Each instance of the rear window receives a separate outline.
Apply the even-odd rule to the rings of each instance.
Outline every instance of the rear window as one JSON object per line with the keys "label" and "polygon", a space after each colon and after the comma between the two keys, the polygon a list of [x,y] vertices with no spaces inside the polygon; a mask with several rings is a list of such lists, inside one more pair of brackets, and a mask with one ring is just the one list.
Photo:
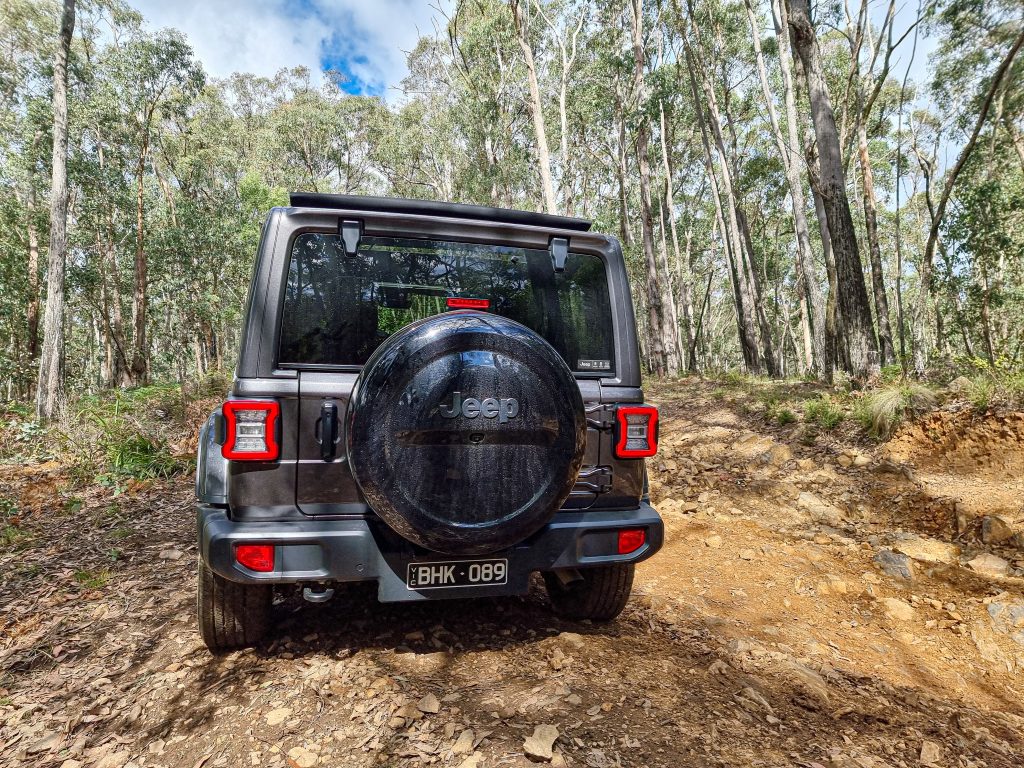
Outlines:
{"label": "rear window", "polygon": [[604,264],[597,256],[570,252],[563,272],[555,272],[547,250],[425,240],[363,237],[357,256],[346,256],[340,236],[307,232],[294,239],[284,303],[279,363],[285,366],[320,365],[361,366],[388,336],[413,321],[449,310],[448,298],[486,300],[488,311],[516,320],[544,337],[577,373],[609,375],[613,370],[611,313]]}

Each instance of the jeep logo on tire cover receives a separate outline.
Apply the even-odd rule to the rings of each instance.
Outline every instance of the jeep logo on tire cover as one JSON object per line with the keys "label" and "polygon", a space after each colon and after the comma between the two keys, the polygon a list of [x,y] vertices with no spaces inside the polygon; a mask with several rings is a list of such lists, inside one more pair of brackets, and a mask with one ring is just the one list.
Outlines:
{"label": "jeep logo on tire cover", "polygon": [[452,405],[440,404],[439,408],[441,415],[445,418],[452,419],[461,415],[473,420],[479,416],[486,418],[498,418],[499,422],[505,423],[511,418],[515,418],[519,413],[519,402],[513,398],[504,398],[500,399],[492,398],[479,399],[470,397],[463,400],[461,391],[454,391]]}

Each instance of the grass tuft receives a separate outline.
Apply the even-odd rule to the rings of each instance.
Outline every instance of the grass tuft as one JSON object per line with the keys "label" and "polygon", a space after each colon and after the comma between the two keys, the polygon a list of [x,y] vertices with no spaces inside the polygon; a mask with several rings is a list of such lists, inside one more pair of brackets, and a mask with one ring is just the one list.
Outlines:
{"label": "grass tuft", "polygon": [[937,402],[936,394],[924,384],[908,381],[899,384],[889,385],[867,395],[862,400],[858,409],[858,417],[870,436],[880,440],[886,440],[890,437],[909,414],[919,413],[933,408]]}
{"label": "grass tuft", "polygon": [[816,399],[807,401],[804,405],[804,416],[806,421],[813,423],[825,431],[830,431],[843,421],[844,413],[838,404],[827,394],[822,394]]}

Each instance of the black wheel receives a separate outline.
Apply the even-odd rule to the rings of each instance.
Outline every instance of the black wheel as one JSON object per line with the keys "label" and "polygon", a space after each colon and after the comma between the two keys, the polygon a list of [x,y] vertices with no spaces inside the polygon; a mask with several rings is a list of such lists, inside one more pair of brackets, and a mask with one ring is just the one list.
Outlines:
{"label": "black wheel", "polygon": [[614,564],[579,570],[581,580],[564,584],[555,573],[543,573],[548,594],[556,614],[564,618],[575,620],[589,619],[597,621],[609,621],[617,617],[624,608],[630,596],[635,570],[635,564]]}
{"label": "black wheel", "polygon": [[214,573],[205,563],[200,560],[198,580],[198,617],[200,633],[204,642],[211,651],[220,652],[250,645],[258,641],[266,632],[269,625],[272,602],[273,587],[269,585],[252,585],[233,582]]}

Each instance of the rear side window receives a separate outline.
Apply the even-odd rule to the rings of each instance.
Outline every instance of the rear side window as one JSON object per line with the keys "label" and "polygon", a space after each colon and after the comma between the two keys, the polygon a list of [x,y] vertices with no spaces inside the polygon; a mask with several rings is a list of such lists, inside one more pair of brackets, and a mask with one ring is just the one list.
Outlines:
{"label": "rear side window", "polygon": [[603,260],[589,254],[569,253],[564,272],[554,272],[549,252],[540,250],[415,239],[362,238],[357,256],[347,256],[339,235],[306,232],[296,238],[292,247],[284,304],[279,359],[281,366],[326,365],[361,366],[388,336],[413,321],[449,310],[448,298],[487,300],[487,310],[516,320],[544,337],[577,373],[608,375],[613,372],[612,324],[607,281]]}

